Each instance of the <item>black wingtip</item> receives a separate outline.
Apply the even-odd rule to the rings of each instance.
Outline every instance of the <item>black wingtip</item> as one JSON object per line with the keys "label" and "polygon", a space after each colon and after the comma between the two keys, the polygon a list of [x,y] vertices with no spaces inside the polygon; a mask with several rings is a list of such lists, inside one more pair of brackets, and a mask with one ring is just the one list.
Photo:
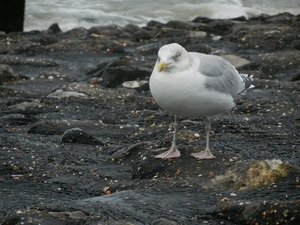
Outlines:
{"label": "black wingtip", "polygon": [[252,75],[244,74],[240,74],[241,78],[243,79],[243,83],[245,84],[244,90],[239,93],[240,94],[244,92],[249,89],[254,87],[254,85],[252,85],[252,83],[254,79]]}

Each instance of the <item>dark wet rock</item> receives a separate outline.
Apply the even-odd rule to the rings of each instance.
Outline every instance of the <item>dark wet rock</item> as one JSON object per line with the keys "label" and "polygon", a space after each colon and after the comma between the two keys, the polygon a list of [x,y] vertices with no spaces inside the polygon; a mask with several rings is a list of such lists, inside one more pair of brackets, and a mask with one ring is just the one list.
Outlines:
{"label": "dark wet rock", "polygon": [[295,50],[283,50],[285,51],[280,51],[256,55],[251,58],[251,62],[250,64],[245,66],[244,68],[255,69],[253,68],[258,69],[264,73],[267,76],[263,78],[268,78],[291,81],[293,77],[295,72],[299,70],[298,66],[300,62],[300,52]]}
{"label": "dark wet rock", "polygon": [[72,39],[77,39],[81,40],[86,38],[89,32],[88,31],[88,30],[82,27],[78,27],[62,33],[60,35],[61,38]]}
{"label": "dark wet rock", "polygon": [[212,48],[208,45],[204,44],[192,44],[188,45],[185,47],[187,51],[194,52],[198,52],[206,54],[210,54],[212,52]]}
{"label": "dark wet rock", "polygon": [[89,217],[86,214],[81,211],[77,211],[69,212],[71,211],[67,211],[63,212],[49,212],[47,213],[54,217],[58,218],[62,218],[67,217],[71,219],[78,220],[85,220]]}
{"label": "dark wet rock", "polygon": [[87,75],[95,77],[100,77],[105,69],[105,68],[110,61],[106,61],[102,62],[98,64],[93,66],[94,67],[88,68],[88,69],[86,73]]}
{"label": "dark wet rock", "polygon": [[[68,122],[64,121],[44,121],[36,123],[29,128],[28,133],[33,134],[59,135],[57,134],[66,135],[62,137],[64,142],[72,142],[72,135],[74,134],[74,138],[79,137],[77,136],[82,136],[82,140],[92,140],[93,143],[97,142],[92,135],[85,132],[81,130],[86,128],[92,125],[93,126],[99,126],[98,130],[99,129],[102,129],[103,127],[104,126],[96,122],[98,121],[88,120],[85,120],[81,121],[72,121]],[[67,141],[70,139],[71,141]]]}
{"label": "dark wet rock", "polygon": [[[84,199],[76,201],[78,205],[84,207],[87,205],[100,212],[104,219],[111,218],[111,223],[107,224],[114,224],[118,221],[122,224],[126,224],[131,223],[139,225],[146,224],[151,224],[155,221],[159,224],[158,222],[166,222],[166,224],[183,224],[185,219],[175,216],[178,211],[184,212],[185,210],[190,209],[197,206],[193,204],[188,204],[190,199],[196,194],[194,193],[189,193],[193,196],[182,195],[181,198],[186,204],[180,206],[178,198],[172,198],[172,194],[165,190],[156,190],[150,189],[146,190],[142,189],[140,190],[131,190],[123,191],[107,195]],[[196,219],[190,218],[186,218],[186,223],[191,224],[202,223]],[[117,212],[122,212],[123,217],[121,221],[113,215]],[[170,219],[163,221],[162,219],[158,220],[158,218],[164,218],[168,214],[172,216],[174,220]],[[166,198],[161,198],[159,193],[162,191],[166,192]],[[136,206],[140,207],[147,208],[144,212],[137,210]],[[160,212],[157,211],[157,206],[163,206]],[[152,208],[152,210],[147,210]]]}
{"label": "dark wet rock", "polygon": [[129,56],[127,57],[123,57],[113,61],[108,64],[104,70],[102,76],[103,81],[101,83],[103,86],[108,87],[115,87],[121,84],[125,81],[127,81],[136,80],[137,78],[142,79],[144,79],[149,76],[149,73],[151,73],[151,70],[140,66],[134,66],[138,62],[137,61],[141,62],[141,58],[139,57],[135,57]]}
{"label": "dark wet rock", "polygon": [[300,39],[298,40],[293,40],[291,44],[291,49],[293,49],[300,50]]}
{"label": "dark wet rock", "polygon": [[[156,54],[159,49],[162,45],[161,43],[150,43],[146,44],[140,46],[136,46],[138,47],[134,50],[133,54],[136,55],[148,55],[152,56]],[[156,57],[155,58],[156,60]]]}
{"label": "dark wet rock", "polygon": [[223,218],[236,224],[272,224],[270,223],[278,224],[282,223],[293,224],[297,225],[300,218],[298,211],[299,209],[299,201],[285,201],[287,200],[280,201],[276,201],[272,200],[268,201],[248,202],[242,202],[244,201],[236,202],[229,198],[224,198],[211,210],[208,212],[220,218]]}
{"label": "dark wet rock", "polygon": [[14,73],[13,69],[9,66],[4,64],[0,64],[0,85],[1,85],[7,82],[11,82],[21,79],[21,78],[18,74]]}
{"label": "dark wet rock", "polygon": [[[166,179],[172,179],[177,176],[184,177],[183,183],[197,183],[197,177],[193,180],[189,178],[189,172],[184,169],[186,162],[185,160],[190,158],[191,153],[195,152],[192,147],[185,147],[181,145],[178,147],[181,148],[182,156],[181,158],[169,160],[157,160],[153,157],[160,152],[166,151],[171,145],[171,135],[164,139],[169,139],[168,146],[161,148],[156,148],[152,144],[145,147],[137,145],[135,149],[136,153],[133,161],[131,156],[125,160],[132,161],[132,175],[133,179],[140,179],[164,177]],[[199,167],[197,160],[189,160],[189,165],[193,170],[193,174],[202,174],[200,179],[209,177],[211,172],[214,170],[212,165],[208,165],[211,164],[210,160],[203,161]],[[229,161],[229,157],[225,155],[217,153],[213,154],[218,154],[219,160]],[[187,132],[187,133],[179,137],[180,140],[190,137],[192,138],[191,133]],[[222,171],[226,170],[231,165],[226,163],[222,165]],[[206,169],[202,172],[202,166]],[[215,172],[213,176],[218,175]],[[178,185],[181,185],[181,182],[178,182]],[[175,181],[174,185],[177,185]]]}
{"label": "dark wet rock", "polygon": [[24,42],[25,41],[30,38],[37,37],[43,34],[45,35],[47,33],[43,33],[43,31],[35,30],[27,32],[14,32],[7,34],[7,38],[6,38],[8,42],[5,44],[9,44],[10,42],[17,43],[18,43],[18,40],[24,38]]}
{"label": "dark wet rock", "polygon": [[[15,225],[20,224],[21,220],[22,219],[20,215],[16,214],[12,214],[12,215],[7,216],[3,222],[3,224],[11,225]],[[23,220],[22,222],[24,223]]]}
{"label": "dark wet rock", "polygon": [[25,210],[19,210],[15,213],[8,215],[6,219],[4,220],[2,224],[8,225],[29,224],[35,225],[42,224],[48,225],[49,224],[65,225],[68,224],[80,224],[85,223],[88,217],[82,212],[80,211],[68,212],[70,211],[62,212],[45,212],[37,210],[32,209],[29,209]]}
{"label": "dark wet rock", "polygon": [[214,21],[214,19],[212,19],[205,17],[196,17],[196,18],[192,20],[192,22],[199,23],[206,23],[206,24],[210,22]]}
{"label": "dark wet rock", "polygon": [[153,222],[151,225],[177,225],[177,223],[172,221],[161,218],[159,219],[158,219],[154,221]]}
{"label": "dark wet rock", "polygon": [[242,49],[272,49],[274,50],[290,48],[291,45],[299,31],[300,28],[295,28],[291,30],[291,27],[286,25],[276,25],[262,24],[245,25],[239,24],[232,27],[232,31],[230,35],[232,40],[237,40],[239,43],[238,47]]}
{"label": "dark wet rock", "polygon": [[79,128],[75,127],[77,128],[72,128],[68,130],[65,131],[61,137],[61,143],[71,143],[84,144],[97,145],[102,144],[102,142],[88,133]]}
{"label": "dark wet rock", "polygon": [[254,19],[265,21],[263,22],[272,23],[277,23],[290,25],[294,26],[296,22],[299,22],[299,17],[296,16],[292,14],[288,13],[280,13],[276,15],[270,15],[264,14]]}
{"label": "dark wet rock", "polygon": [[51,25],[50,26],[48,29],[49,33],[52,34],[61,33],[62,32],[58,24],[56,23],[55,23]]}
{"label": "dark wet rock", "polygon": [[109,44],[107,48],[107,52],[110,53],[124,53],[125,51],[123,47],[124,46],[118,43],[111,43],[113,44]]}
{"label": "dark wet rock", "polygon": [[210,30],[206,24],[198,23],[189,22],[177,21],[170,21],[166,23],[166,26],[173,29],[190,30],[208,31]]}
{"label": "dark wet rock", "polygon": [[39,59],[27,59],[20,57],[8,56],[10,55],[5,56],[1,55],[0,58],[0,62],[3,63],[11,65],[21,65],[19,64],[25,65],[38,66],[42,67],[53,66],[57,66],[57,64],[55,62],[47,60]]}
{"label": "dark wet rock", "polygon": [[[238,47],[242,49],[260,49],[273,50],[286,49],[290,48],[293,42],[298,39],[297,37],[299,33],[299,27],[293,25],[296,20],[298,24],[300,19],[290,14],[280,14],[276,16],[271,16],[263,15],[260,17],[250,19],[249,23],[238,23],[231,27],[230,34],[228,34],[229,38],[238,42]],[[261,21],[262,19],[263,23],[259,23],[256,21]]]}
{"label": "dark wet rock", "polygon": [[0,120],[1,126],[9,126],[7,125],[14,126],[19,126],[23,125],[30,124],[37,121],[37,118],[33,117],[35,116],[31,116],[22,114],[13,113],[15,114],[11,114],[0,116]]}
{"label": "dark wet rock", "polygon": [[[202,17],[197,17],[191,22],[205,24],[209,27],[205,30],[216,34],[221,34],[223,35],[230,31],[231,27],[238,23],[241,21],[248,21],[244,18],[246,17],[235,18],[226,20],[224,19],[213,19]],[[237,22],[238,20],[239,22]]]}
{"label": "dark wet rock", "polygon": [[31,41],[37,43],[38,43],[45,46],[53,44],[57,42],[58,42],[57,38],[54,37],[50,35],[46,35],[42,36],[38,38],[32,38]]}
{"label": "dark wet rock", "polygon": [[300,79],[300,71],[297,71],[293,76],[293,77],[291,81],[299,81]]}
{"label": "dark wet rock", "polygon": [[[166,27],[162,29],[160,29],[158,30],[155,35],[155,38],[160,39],[165,38],[169,38],[184,37],[188,36],[190,33],[190,31],[188,30],[184,30],[174,29]],[[170,42],[172,42],[171,40]]]}
{"label": "dark wet rock", "polygon": [[152,20],[147,23],[147,27],[150,27],[161,28],[166,26],[162,23],[158,21]]}
{"label": "dark wet rock", "polygon": [[127,24],[129,25],[125,25],[123,28],[124,30],[128,32],[133,34],[134,33],[142,29],[138,26],[133,24]]}
{"label": "dark wet rock", "polygon": [[231,27],[236,24],[236,22],[232,20],[213,20],[210,22],[208,22],[208,26],[210,26],[213,30],[217,30],[214,32],[221,33],[219,34],[223,33],[223,34],[230,30]]}
{"label": "dark wet rock", "polygon": [[120,26],[114,25],[110,25],[112,26],[94,26],[89,29],[88,28],[88,33],[91,34],[101,35],[107,37],[119,37],[125,31]]}
{"label": "dark wet rock", "polygon": [[[143,28],[132,25],[124,26],[96,26],[89,29],[79,28],[61,33],[56,26],[44,31],[18,32],[0,35],[0,62],[11,67],[14,73],[26,78],[9,80],[1,85],[0,112],[0,208],[1,222],[11,224],[26,222],[50,224],[103,224],[107,225],[128,224],[142,225],[163,222],[194,225],[203,224],[253,224],[276,223],[299,224],[300,218],[295,213],[299,208],[299,112],[299,59],[298,54],[299,16],[284,13],[270,16],[263,15],[247,20],[243,18],[220,20],[197,18],[193,21],[172,21],[164,24],[152,20]],[[180,118],[178,142],[182,157],[170,160],[158,160],[153,157],[172,145],[173,117],[159,108],[151,96],[147,82],[154,66],[161,45],[177,41],[189,50],[213,54],[226,58],[239,68],[239,72],[253,75],[255,87],[237,101],[237,107],[230,112],[212,118],[211,147],[216,158],[212,160],[197,161],[189,155],[205,148],[204,118]],[[145,31],[152,37],[131,39],[132,34]],[[282,160],[282,164],[269,164]]]}
{"label": "dark wet rock", "polygon": [[141,148],[143,148],[148,145],[151,145],[151,142],[141,142],[128,147],[128,148],[126,147],[120,148],[111,155],[109,157],[110,160],[113,161],[117,161],[122,160],[126,157],[130,156],[131,155],[138,155],[142,153],[138,152]]}
{"label": "dark wet rock", "polygon": [[6,108],[7,110],[16,111],[28,111],[34,109],[38,109],[43,107],[43,104],[42,104],[38,102],[23,102],[15,105],[11,105]]}
{"label": "dark wet rock", "polygon": [[66,125],[67,125],[65,122],[61,124],[62,123],[58,123],[47,121],[43,122],[40,122],[35,124],[29,128],[28,133],[31,134],[39,134],[54,135],[63,134],[67,128]]}
{"label": "dark wet rock", "polygon": [[137,31],[132,34],[131,39],[132,41],[139,42],[139,41],[141,42],[145,40],[148,40],[152,38],[152,35],[147,30],[141,29]]}

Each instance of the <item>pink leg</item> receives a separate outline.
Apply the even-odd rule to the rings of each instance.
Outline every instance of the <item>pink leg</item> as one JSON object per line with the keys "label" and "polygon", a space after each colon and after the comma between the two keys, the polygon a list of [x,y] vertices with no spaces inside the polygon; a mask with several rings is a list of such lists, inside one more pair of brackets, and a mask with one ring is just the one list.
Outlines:
{"label": "pink leg", "polygon": [[205,125],[206,133],[206,146],[205,150],[197,153],[192,153],[191,156],[195,157],[197,159],[212,159],[216,157],[214,156],[213,156],[210,150],[209,145],[209,136],[211,128],[210,122],[210,118],[208,117],[207,116],[206,127]]}
{"label": "pink leg", "polygon": [[175,114],[174,121],[174,130],[172,146],[171,146],[170,150],[167,151],[155,156],[155,158],[160,158],[164,159],[171,158],[180,157],[181,154],[180,153],[178,149],[177,148],[177,144],[176,146],[177,140],[177,135],[178,125],[179,121],[177,116]]}

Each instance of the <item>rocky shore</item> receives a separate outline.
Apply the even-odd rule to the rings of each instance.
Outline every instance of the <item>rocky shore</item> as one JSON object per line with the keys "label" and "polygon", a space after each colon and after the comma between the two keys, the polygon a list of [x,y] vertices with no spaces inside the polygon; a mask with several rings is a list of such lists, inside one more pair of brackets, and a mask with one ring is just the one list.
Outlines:
{"label": "rocky shore", "polygon": [[[0,220],[3,225],[34,224],[48,225],[52,224],[135,225],[150,224],[157,225],[192,224],[226,225],[249,224],[300,224],[300,102],[300,16],[285,13],[272,16],[264,15],[248,20],[241,18],[226,20],[214,20],[200,17],[190,21],[171,21],[165,24],[151,20],[145,28],[129,24],[125,27],[113,26],[96,26],[89,29],[77,28],[64,32],[55,24],[43,31],[0,33],[0,88],[1,92],[0,111]],[[190,51],[219,55],[230,61],[240,72],[253,75],[255,88],[242,97],[233,111],[213,118],[212,123],[211,146],[216,159],[199,161],[189,155],[204,148],[205,140],[203,118],[181,118],[179,128],[179,146],[182,154],[181,158],[169,160],[154,159],[154,155],[171,146],[173,116],[165,112],[156,105],[149,90],[148,80],[155,62],[158,50],[163,44],[177,42]]]}

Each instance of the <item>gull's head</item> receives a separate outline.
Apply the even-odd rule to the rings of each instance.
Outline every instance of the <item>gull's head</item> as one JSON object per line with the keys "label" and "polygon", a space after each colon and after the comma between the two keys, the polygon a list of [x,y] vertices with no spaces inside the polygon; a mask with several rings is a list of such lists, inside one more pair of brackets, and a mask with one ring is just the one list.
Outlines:
{"label": "gull's head", "polygon": [[159,49],[158,54],[157,64],[156,62],[158,72],[167,71],[171,71],[169,72],[183,70],[190,65],[190,58],[188,52],[180,45],[176,43],[172,43],[172,44],[165,45]]}

